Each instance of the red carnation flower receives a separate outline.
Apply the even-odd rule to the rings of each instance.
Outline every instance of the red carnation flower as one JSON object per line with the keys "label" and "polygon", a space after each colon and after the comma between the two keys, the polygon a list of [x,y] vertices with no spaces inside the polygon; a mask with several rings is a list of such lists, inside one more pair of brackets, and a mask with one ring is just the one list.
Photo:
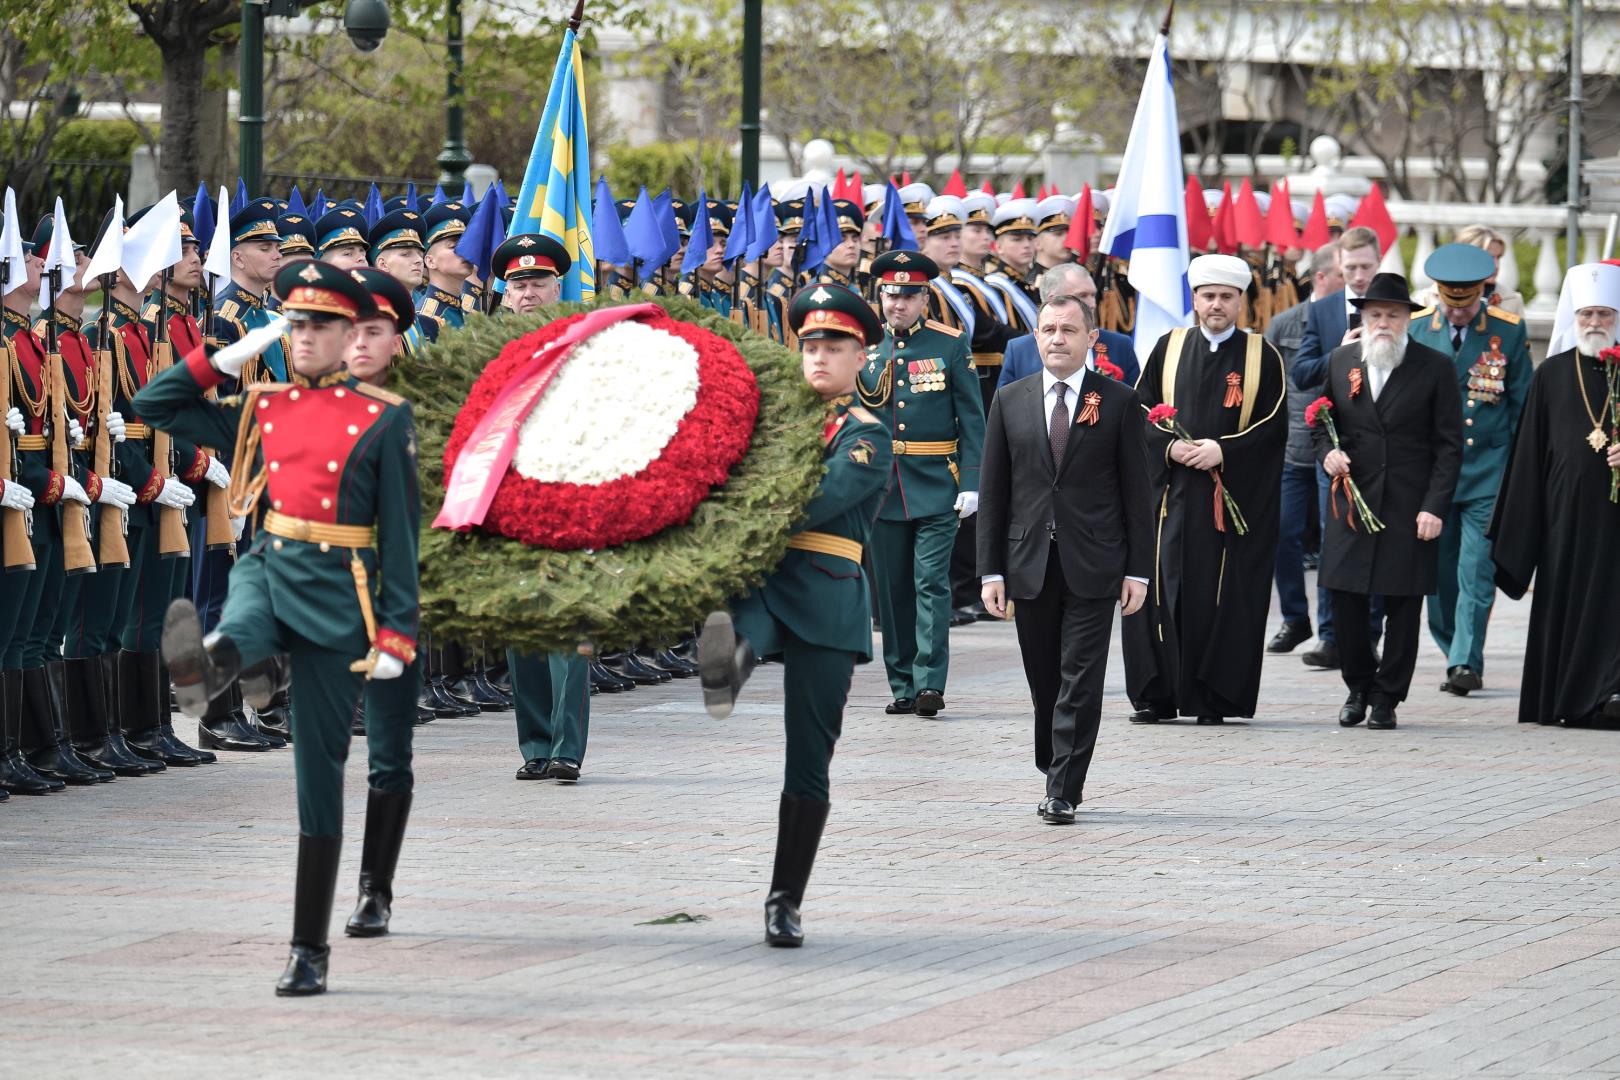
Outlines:
{"label": "red carnation flower", "polygon": [[1124,382],[1124,372],[1119,366],[1103,357],[1099,356],[1096,361],[1097,371],[1117,381]]}
{"label": "red carnation flower", "polygon": [[1615,346],[1611,346],[1600,351],[1599,357],[1607,364],[1620,366],[1620,347]]}
{"label": "red carnation flower", "polygon": [[1317,423],[1321,412],[1325,410],[1331,411],[1332,403],[1328,397],[1323,396],[1310,403],[1305,410],[1305,421],[1308,426],[1314,427]]}
{"label": "red carnation flower", "polygon": [[1160,404],[1149,410],[1147,418],[1149,423],[1155,426],[1160,426],[1169,421],[1173,421],[1177,414],[1176,408],[1167,404]]}

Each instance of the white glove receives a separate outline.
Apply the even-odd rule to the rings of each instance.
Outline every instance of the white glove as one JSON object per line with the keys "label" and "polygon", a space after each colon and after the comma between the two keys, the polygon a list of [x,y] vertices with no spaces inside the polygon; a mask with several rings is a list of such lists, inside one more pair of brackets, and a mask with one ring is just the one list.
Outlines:
{"label": "white glove", "polygon": [[126,425],[121,413],[114,411],[108,413],[104,423],[104,430],[113,437],[115,441],[121,443],[125,441],[126,435]]}
{"label": "white glove", "polygon": [[209,360],[215,370],[226,376],[235,377],[240,375],[247,361],[259,355],[280,339],[287,327],[287,320],[283,317],[277,317],[269,324],[251,331],[234,343],[216,351]]}
{"label": "white glove", "polygon": [[205,476],[206,481],[224,490],[230,486],[230,474],[224,465],[217,458],[210,456]]}
{"label": "white glove", "polygon": [[959,493],[955,501],[954,507],[960,518],[965,518],[975,514],[978,508],[979,499],[976,491],[964,491]]}
{"label": "white glove", "polygon": [[166,507],[181,509],[188,507],[195,501],[195,495],[187,485],[173,477],[167,477],[155,500],[159,504]]}
{"label": "white glove", "polygon": [[404,663],[398,658],[389,653],[379,652],[370,675],[372,680],[390,680],[398,677],[403,674],[405,667]]}
{"label": "white glove", "polygon": [[82,485],[71,476],[63,475],[63,490],[61,498],[65,501],[74,501],[88,506],[90,502],[89,497]]}
{"label": "white glove", "polygon": [[103,477],[101,483],[101,491],[97,502],[124,508],[134,506],[137,501],[137,494],[131,486],[115,479]]}
{"label": "white glove", "polygon": [[23,435],[26,430],[24,418],[19,408],[12,406],[5,415],[5,425],[14,435]]}
{"label": "white glove", "polygon": [[233,541],[240,541],[245,527],[246,517],[234,517],[230,519],[233,536]]}
{"label": "white glove", "polygon": [[68,425],[69,445],[75,448],[79,447],[83,443],[84,435],[84,430],[78,419],[70,416],[68,420]]}
{"label": "white glove", "polygon": [[23,485],[15,481],[0,481],[0,506],[8,509],[25,511],[33,508],[35,502],[33,494]]}

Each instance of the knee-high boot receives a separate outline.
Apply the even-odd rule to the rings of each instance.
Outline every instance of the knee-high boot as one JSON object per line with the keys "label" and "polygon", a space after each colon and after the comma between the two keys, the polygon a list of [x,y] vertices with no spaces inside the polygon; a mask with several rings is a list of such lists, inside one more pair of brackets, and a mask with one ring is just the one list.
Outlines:
{"label": "knee-high boot", "polygon": [[770,891],[765,902],[765,939],[769,945],[784,947],[799,947],[803,942],[800,909],[831,804],[783,793],[780,799],[778,837]]}
{"label": "knee-high boot", "polygon": [[67,725],[75,752],[94,767],[126,777],[143,776],[167,768],[161,763],[124,755],[121,736],[115,745],[113,738],[117,731],[116,720],[102,681],[100,657],[65,659],[64,702]]}
{"label": "knee-high boot", "polygon": [[412,792],[385,792],[373,788],[368,790],[368,797],[359,882],[359,896],[357,905],[344,930],[349,936],[368,937],[386,934],[391,914],[392,886],[412,801]]}
{"label": "knee-high boot", "polygon": [[26,756],[34,769],[47,776],[80,785],[109,781],[115,778],[115,773],[91,766],[76,755],[68,736],[64,707],[65,685],[65,668],[62,661],[53,661],[39,668],[24,669],[23,674]]}
{"label": "knee-high boot", "polygon": [[21,732],[23,709],[23,682],[21,669],[0,670],[0,786],[14,794],[41,795],[61,790],[66,786],[63,781],[42,775],[32,767],[22,753]]}
{"label": "knee-high boot", "polygon": [[288,961],[276,988],[277,996],[304,996],[323,993],[326,989],[329,955],[328,934],[343,838],[300,834],[299,842],[293,930]]}

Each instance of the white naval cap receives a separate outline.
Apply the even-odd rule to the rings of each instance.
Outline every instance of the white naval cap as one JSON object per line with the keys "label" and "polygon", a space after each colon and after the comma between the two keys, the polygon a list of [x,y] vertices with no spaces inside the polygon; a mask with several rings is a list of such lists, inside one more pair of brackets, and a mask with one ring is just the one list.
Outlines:
{"label": "white naval cap", "polygon": [[992,221],[996,234],[1001,235],[1018,231],[1034,233],[1036,229],[1036,219],[1035,215],[1037,204],[1035,199],[1034,198],[1009,199],[1000,205],[993,216]]}
{"label": "white naval cap", "polygon": [[967,222],[967,212],[962,198],[950,195],[939,195],[930,200],[925,209],[926,226],[929,233],[962,227]]}

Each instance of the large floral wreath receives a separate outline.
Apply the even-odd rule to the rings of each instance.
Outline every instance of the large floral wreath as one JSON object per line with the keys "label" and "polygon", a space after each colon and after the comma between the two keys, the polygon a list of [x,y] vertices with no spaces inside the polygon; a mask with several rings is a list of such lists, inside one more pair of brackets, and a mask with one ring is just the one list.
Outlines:
{"label": "large floral wreath", "polygon": [[[759,581],[780,561],[792,526],[800,519],[821,475],[823,405],[803,380],[797,356],[684,298],[655,300],[669,317],[670,332],[694,347],[702,380],[708,380],[710,352],[702,343],[716,337],[732,344],[748,370],[718,379],[738,392],[750,372],[758,390],[751,438],[739,439],[728,423],[742,424],[746,403],[715,399],[714,427],[697,414],[707,443],[694,440],[693,474],[672,475],[655,500],[679,504],[701,483],[704,493],[688,515],[637,539],[563,551],[478,529],[462,533],[430,527],[443,505],[446,455],[464,406],[471,413],[481,376],[503,364],[508,346],[543,327],[588,310],[577,304],[558,305],[535,315],[472,319],[396,370],[394,388],[411,400],[417,420],[423,519],[420,560],[423,626],[446,637],[541,652],[571,649],[586,641],[608,649],[677,638],[708,613]],[[526,463],[523,440],[495,499],[536,486],[575,487],[594,508],[590,519],[551,518],[556,536],[577,527],[579,539],[641,532],[665,512],[600,496],[646,448],[651,436],[615,443],[616,460],[584,463],[610,479],[594,486],[579,473],[570,480],[524,478],[523,470],[546,476],[539,458],[559,459],[541,436],[529,444],[537,459]],[[592,428],[643,432],[655,421],[642,411],[628,425],[617,400],[597,401]],[[679,453],[672,437],[633,478],[645,481],[656,462]],[[728,471],[712,462],[740,443],[746,450]],[[687,426],[709,393],[706,386],[678,423]],[[485,524],[497,525],[494,501]],[[728,409],[733,420],[717,420]]]}

